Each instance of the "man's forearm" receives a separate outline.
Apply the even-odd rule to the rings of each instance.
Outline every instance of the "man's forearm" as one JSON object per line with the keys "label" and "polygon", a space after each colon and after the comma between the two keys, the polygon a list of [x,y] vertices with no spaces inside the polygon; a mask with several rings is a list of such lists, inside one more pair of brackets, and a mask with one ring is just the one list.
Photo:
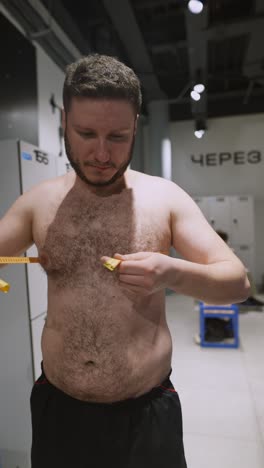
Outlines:
{"label": "man's forearm", "polygon": [[239,261],[225,261],[207,265],[199,264],[180,259],[170,258],[171,266],[168,272],[167,287],[181,294],[187,295],[195,298],[210,304],[223,304],[241,302],[249,296],[250,292],[250,286],[245,269]]}

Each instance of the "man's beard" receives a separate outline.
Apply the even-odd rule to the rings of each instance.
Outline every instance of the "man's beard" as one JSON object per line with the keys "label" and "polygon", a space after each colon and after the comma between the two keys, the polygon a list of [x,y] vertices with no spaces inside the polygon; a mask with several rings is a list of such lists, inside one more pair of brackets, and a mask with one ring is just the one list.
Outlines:
{"label": "man's beard", "polygon": [[[64,139],[65,145],[65,151],[69,161],[72,167],[80,179],[88,185],[95,187],[103,187],[111,185],[115,183],[118,179],[122,177],[130,163],[132,159],[135,140],[135,135],[134,135],[129,151],[128,155],[128,159],[121,166],[111,179],[107,181],[98,182],[94,182],[87,178],[82,169],[79,161],[74,159],[73,151],[71,146],[67,135],[67,131],[65,131]],[[91,167],[95,167],[95,165],[91,165],[87,165]]]}

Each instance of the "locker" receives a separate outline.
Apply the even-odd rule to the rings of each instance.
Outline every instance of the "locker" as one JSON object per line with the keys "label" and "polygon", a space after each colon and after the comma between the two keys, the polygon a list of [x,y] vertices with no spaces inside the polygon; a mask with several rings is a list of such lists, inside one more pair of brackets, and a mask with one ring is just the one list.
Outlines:
{"label": "locker", "polygon": [[231,238],[232,244],[237,245],[245,244],[246,245],[254,243],[254,215],[253,198],[249,196],[239,196],[237,197],[231,197]]}
{"label": "locker", "polygon": [[208,208],[209,218],[208,220],[213,228],[216,230],[220,230],[226,232],[230,236],[230,201],[228,197],[220,196],[208,197]]}
{"label": "locker", "polygon": [[[8,294],[1,293],[0,300],[0,369],[1,381],[0,404],[0,453],[4,454],[5,467],[18,466],[22,468],[30,468],[31,428],[31,421],[29,399],[34,379],[35,367],[37,371],[37,361],[40,357],[38,351],[41,321],[32,323],[30,319],[38,316],[47,310],[47,300],[46,296],[47,282],[44,272],[39,265],[33,264],[31,265],[11,265],[1,270],[0,276],[11,284],[11,288]],[[2,217],[18,197],[25,191],[45,180],[56,176],[56,157],[28,143],[15,140],[1,140],[0,145],[1,169],[0,174],[0,217]],[[37,256],[36,246],[34,246],[28,250],[27,255]],[[34,343],[31,342],[34,334]]]}
{"label": "locker", "polygon": [[209,211],[209,207],[208,198],[206,197],[194,197],[194,200],[196,204],[197,204],[207,220],[209,219],[210,215]]}
{"label": "locker", "polygon": [[255,268],[254,267],[255,263],[254,246],[250,245],[235,245],[234,244],[233,249],[235,253],[240,259],[244,265],[251,273],[254,277],[254,272]]}
{"label": "locker", "polygon": [[250,271],[254,279],[255,271],[255,250],[254,246],[255,240],[255,228],[254,205],[254,201],[251,195],[236,196],[215,196],[205,197],[193,196],[194,200],[198,205],[208,221],[214,229],[223,231],[228,234],[228,244],[234,250],[236,254]]}

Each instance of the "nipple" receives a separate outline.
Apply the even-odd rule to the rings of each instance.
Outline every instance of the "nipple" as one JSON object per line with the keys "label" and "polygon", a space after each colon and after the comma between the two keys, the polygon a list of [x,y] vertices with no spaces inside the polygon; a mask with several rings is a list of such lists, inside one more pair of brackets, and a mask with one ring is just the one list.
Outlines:
{"label": "nipple", "polygon": [[45,269],[47,268],[49,261],[48,255],[45,253],[41,253],[39,259],[40,265]]}

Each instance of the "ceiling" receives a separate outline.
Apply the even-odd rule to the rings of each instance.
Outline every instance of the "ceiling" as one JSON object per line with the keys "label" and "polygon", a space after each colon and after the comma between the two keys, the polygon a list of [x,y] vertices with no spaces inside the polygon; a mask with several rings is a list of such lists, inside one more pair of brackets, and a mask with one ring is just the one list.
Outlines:
{"label": "ceiling", "polygon": [[[264,112],[264,0],[205,0],[203,12],[198,15],[191,14],[187,7],[188,0],[93,0],[78,2],[74,0],[41,0],[41,2],[83,55],[93,52],[103,53],[117,56],[133,68],[141,80],[144,99],[144,112],[147,113],[148,102],[152,100],[168,100],[171,120],[195,119],[197,123],[211,117],[250,113]],[[199,74],[207,89],[202,93],[200,101],[196,102],[190,98],[190,92]]]}

